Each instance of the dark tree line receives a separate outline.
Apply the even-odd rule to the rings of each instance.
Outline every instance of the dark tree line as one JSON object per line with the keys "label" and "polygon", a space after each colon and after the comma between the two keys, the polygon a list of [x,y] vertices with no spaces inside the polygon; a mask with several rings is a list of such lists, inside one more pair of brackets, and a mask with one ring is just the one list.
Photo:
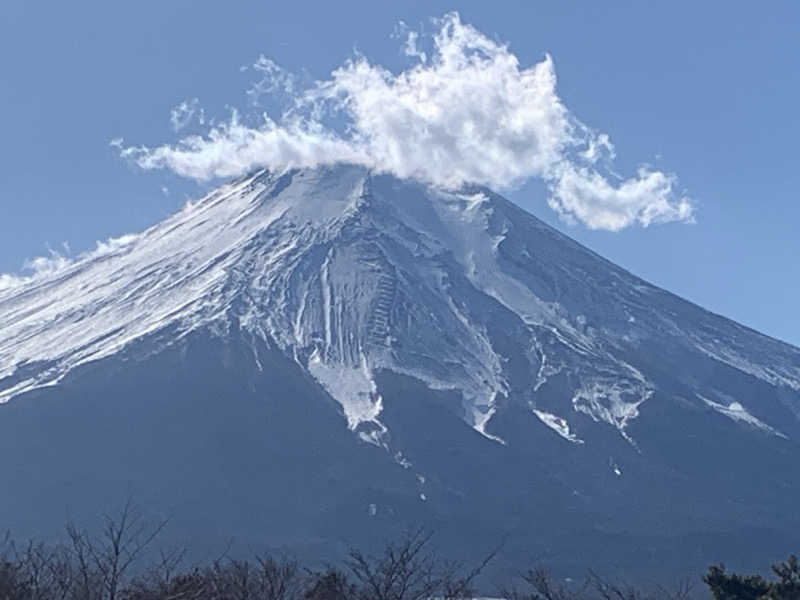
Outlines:
{"label": "dark tree line", "polygon": [[708,572],[704,577],[704,581],[708,586],[716,600],[800,600],[800,562],[796,556],[792,555],[786,562],[771,566],[775,579],[768,581],[760,575],[744,575],[727,572],[723,565],[710,567]]}
{"label": "dark tree line", "polygon": [[106,516],[99,532],[92,535],[71,523],[67,524],[64,544],[52,545],[30,542],[20,547],[9,538],[0,541],[0,600],[408,600],[469,598],[474,594],[473,583],[491,557],[471,570],[458,563],[444,560],[431,548],[431,535],[420,530],[410,533],[399,541],[388,544],[379,555],[368,555],[353,549],[341,566],[315,570],[305,568],[291,558],[261,555],[245,560],[224,556],[204,566],[184,567],[184,551],[155,552],[154,543],[167,521],[148,521],[129,501],[116,516]]}
{"label": "dark tree line", "polygon": [[[495,554],[471,568],[444,559],[433,550],[431,535],[419,530],[385,546],[376,556],[353,549],[340,565],[317,570],[307,569],[291,558],[264,555],[245,560],[224,556],[204,566],[185,567],[183,550],[155,552],[154,543],[167,521],[148,521],[129,501],[116,517],[106,516],[99,532],[92,535],[72,524],[67,525],[64,544],[52,545],[31,542],[19,547],[8,538],[0,541],[0,600],[429,600],[452,600],[476,597],[475,582]],[[787,562],[773,566],[774,579],[727,572],[723,566],[712,566],[703,579],[709,591],[698,591],[684,581],[670,590],[660,588],[646,592],[590,572],[582,584],[555,580],[546,570],[531,570],[521,575],[513,585],[498,588],[496,596],[511,600],[683,600],[711,595],[715,600],[800,600],[800,565],[793,555]]]}

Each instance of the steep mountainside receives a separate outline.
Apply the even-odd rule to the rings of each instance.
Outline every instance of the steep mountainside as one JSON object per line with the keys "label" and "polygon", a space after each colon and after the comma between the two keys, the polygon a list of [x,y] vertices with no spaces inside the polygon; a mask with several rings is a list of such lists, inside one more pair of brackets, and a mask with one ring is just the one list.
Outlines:
{"label": "steep mountainside", "polygon": [[262,172],[231,183],[141,234],[110,242],[70,264],[0,290],[0,435],[1,475],[16,492],[0,499],[0,511],[12,529],[36,531],[44,526],[34,516],[104,506],[127,489],[161,510],[175,511],[178,532],[210,547],[226,537],[311,551],[371,538],[421,521],[440,531],[446,546],[482,550],[506,539],[505,552],[522,562],[536,558],[568,570],[600,562],[645,571],[718,560],[765,563],[753,540],[770,540],[777,554],[800,541],[796,505],[800,498],[800,350],[759,334],[654,287],[583,248],[491,191],[480,188],[443,192],[348,165],[275,174]]}

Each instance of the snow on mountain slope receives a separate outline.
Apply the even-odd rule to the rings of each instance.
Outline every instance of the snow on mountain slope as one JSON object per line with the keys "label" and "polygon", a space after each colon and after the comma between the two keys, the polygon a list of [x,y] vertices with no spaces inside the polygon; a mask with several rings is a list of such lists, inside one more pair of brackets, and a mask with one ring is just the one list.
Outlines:
{"label": "snow on mountain slope", "polygon": [[699,396],[708,406],[735,421],[740,421],[748,424],[758,429],[760,429],[781,437],[787,437],[779,432],[752,415],[738,402],[732,402],[728,405],[721,404],[707,399]]}
{"label": "snow on mountain slope", "polygon": [[[628,427],[659,388],[658,354],[643,351],[651,347],[670,356],[686,354],[725,365],[780,390],[800,391],[800,351],[693,306],[636,278],[566,238],[499,196],[481,188],[444,192],[349,165],[274,174],[262,172],[224,186],[143,233],[112,241],[60,268],[0,288],[0,403],[39,387],[55,385],[76,366],[124,351],[131,342],[150,336],[164,347],[203,327],[221,337],[237,332],[276,347],[303,367],[340,403],[349,428],[366,441],[386,446],[387,427],[381,420],[382,400],[373,376],[383,368],[420,379],[433,389],[458,391],[463,401],[456,410],[466,422],[491,440],[505,442],[492,428],[492,419],[503,402],[521,403],[567,442],[583,443],[574,426],[579,416],[612,427],[633,444]],[[760,412],[703,386],[692,402],[776,435],[782,429],[753,415]],[[700,385],[689,367],[671,375],[688,387]],[[779,395],[784,407],[800,419],[796,395]],[[544,407],[545,390],[554,391]]]}

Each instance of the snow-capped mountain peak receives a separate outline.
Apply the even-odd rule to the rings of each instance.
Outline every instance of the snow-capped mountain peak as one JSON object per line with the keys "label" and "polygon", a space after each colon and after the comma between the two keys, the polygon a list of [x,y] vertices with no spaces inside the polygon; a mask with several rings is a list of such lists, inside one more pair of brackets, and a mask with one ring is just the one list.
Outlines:
{"label": "snow-capped mountain peak", "polygon": [[[272,174],[263,171],[224,186],[143,233],[105,244],[53,272],[43,273],[0,290],[0,402],[41,387],[55,385],[78,366],[115,354],[124,355],[133,342],[152,338],[155,352],[202,328],[224,338],[235,331],[253,341],[254,362],[259,363],[257,342],[276,347],[310,374],[340,404],[348,427],[365,440],[388,448],[381,393],[374,376],[383,370],[412,376],[434,390],[454,390],[462,400],[452,410],[477,431],[496,443],[506,443],[492,421],[503,404],[523,405],[566,442],[583,444],[582,431],[594,423],[612,427],[633,444],[629,426],[670,377],[690,390],[694,376],[675,367],[674,357],[683,353],[729,367],[776,388],[800,391],[800,352],[691,305],[644,282],[591,253],[492,192],[481,188],[443,191],[347,165]],[[769,425],[770,407],[746,407],[743,400],[726,400],[732,390],[704,390],[687,402],[776,436],[782,428]],[[800,407],[792,395],[779,396],[782,407],[800,418]]]}

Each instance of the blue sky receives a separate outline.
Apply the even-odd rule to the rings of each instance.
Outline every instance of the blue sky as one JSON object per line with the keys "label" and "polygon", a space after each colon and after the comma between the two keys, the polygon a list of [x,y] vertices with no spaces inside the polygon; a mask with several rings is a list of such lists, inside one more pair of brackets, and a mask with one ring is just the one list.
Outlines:
{"label": "blue sky", "polygon": [[539,176],[505,194],[536,215],[638,275],[726,316],[787,341],[800,344],[800,267],[798,138],[800,121],[797,117],[800,6],[787,1],[771,3],[769,12],[750,3],[616,3],[536,2],[279,3],[232,1],[222,4],[184,1],[120,3],[86,1],[70,3],[5,0],[0,7],[0,107],[4,132],[0,152],[0,272],[18,271],[26,260],[53,250],[75,253],[91,248],[97,240],[140,229],[159,220],[208,187],[163,170],[145,171],[120,158],[108,141],[121,137],[129,144],[155,146],[176,141],[183,133],[172,131],[169,112],[182,102],[197,98],[207,118],[227,119],[229,106],[247,109],[256,71],[239,69],[264,55],[305,80],[326,79],[356,51],[396,72],[409,67],[402,40],[393,34],[401,20],[412,29],[435,32],[429,19],[453,10],[491,39],[506,43],[525,69],[541,62],[547,52],[553,59],[559,99],[579,121],[610,135],[616,151],[613,169],[628,178],[643,164],[678,177],[675,193],[692,198],[696,223],[637,224],[612,232],[566,223],[547,205],[548,188]]}

